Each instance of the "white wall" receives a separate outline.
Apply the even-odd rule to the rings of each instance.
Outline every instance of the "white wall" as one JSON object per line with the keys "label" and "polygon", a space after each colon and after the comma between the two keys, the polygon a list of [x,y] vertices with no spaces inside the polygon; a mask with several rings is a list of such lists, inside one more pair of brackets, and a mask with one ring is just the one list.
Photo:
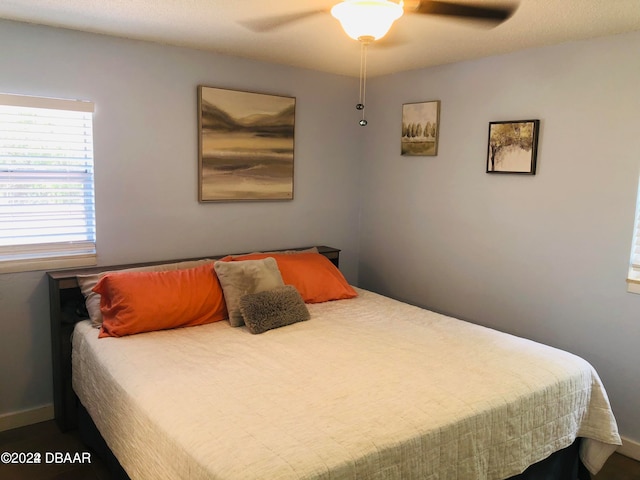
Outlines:
{"label": "white wall", "polygon": [[[96,104],[94,127],[98,247],[99,262],[103,265],[289,247],[325,244],[342,249],[342,270],[351,282],[356,282],[358,204],[356,190],[361,129],[355,111],[345,109],[357,95],[357,82],[350,78],[244,60],[199,51],[17,23],[0,21],[0,92],[93,100]],[[197,88],[198,84],[296,97],[296,111],[294,201],[284,202],[228,203],[201,204],[197,203]],[[48,298],[48,286],[43,272],[0,275],[0,416],[52,403],[52,391]]]}
{"label": "white wall", "polygon": [[[321,243],[343,248],[343,271],[351,282],[427,307],[567,349],[588,359],[602,375],[624,436],[640,440],[640,399],[637,395],[640,327],[640,296],[626,293],[625,281],[640,161],[640,61],[640,33],[572,43],[369,80],[366,129],[357,126],[357,82],[353,79],[227,57],[204,52],[0,21],[0,92],[89,99],[96,102],[95,141],[99,263],[109,264]],[[296,96],[295,198],[292,202],[197,204],[196,88],[197,84]],[[47,282],[42,271],[0,276],[0,416],[52,402]],[[539,169],[535,177],[485,174],[488,121],[540,118]],[[439,155],[435,157],[400,157],[401,104],[435,99],[442,101]]]}
{"label": "white wall", "polygon": [[[638,395],[640,356],[640,295],[627,293],[625,281],[630,249],[640,162],[640,32],[561,45],[378,78],[369,82],[368,129],[364,140],[359,285],[429,308],[566,349],[587,359],[597,368],[607,388],[623,435],[640,441],[640,399]],[[537,175],[531,176],[485,174],[489,121],[541,119]],[[401,157],[400,152],[401,104],[441,99],[440,145],[437,157]]]}

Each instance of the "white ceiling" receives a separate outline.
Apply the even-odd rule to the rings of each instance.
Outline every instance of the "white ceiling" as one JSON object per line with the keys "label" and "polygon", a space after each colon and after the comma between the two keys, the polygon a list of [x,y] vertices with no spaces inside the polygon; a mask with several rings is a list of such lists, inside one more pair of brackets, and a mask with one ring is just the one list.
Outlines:
{"label": "white ceiling", "polygon": [[[1,0],[0,7],[1,18],[214,51],[220,53],[340,74],[358,76],[360,63],[359,43],[348,38],[328,11],[337,0],[40,0]],[[387,37],[369,48],[367,68],[368,75],[374,76],[514,51],[527,48],[631,31],[640,30],[640,0],[520,0],[516,13],[509,20],[495,28],[489,29],[469,22],[428,15],[406,14],[395,23]],[[312,10],[323,11],[273,31],[259,33],[247,27],[262,19]],[[479,3],[504,5],[510,0],[474,0]]]}

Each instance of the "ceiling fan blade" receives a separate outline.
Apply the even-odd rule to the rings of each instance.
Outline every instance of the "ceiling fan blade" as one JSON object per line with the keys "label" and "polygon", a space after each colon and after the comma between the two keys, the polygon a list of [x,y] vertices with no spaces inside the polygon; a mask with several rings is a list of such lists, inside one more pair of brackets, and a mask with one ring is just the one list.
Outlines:
{"label": "ceiling fan blade", "polygon": [[270,32],[321,13],[325,13],[325,11],[320,9],[315,9],[294,13],[248,20],[240,21],[238,23],[255,32],[259,33]]}
{"label": "ceiling fan blade", "polygon": [[449,16],[496,23],[500,23],[511,17],[515,12],[517,8],[517,4],[506,5],[490,7],[485,4],[457,3],[444,1],[430,0],[422,0],[415,9],[413,13]]}

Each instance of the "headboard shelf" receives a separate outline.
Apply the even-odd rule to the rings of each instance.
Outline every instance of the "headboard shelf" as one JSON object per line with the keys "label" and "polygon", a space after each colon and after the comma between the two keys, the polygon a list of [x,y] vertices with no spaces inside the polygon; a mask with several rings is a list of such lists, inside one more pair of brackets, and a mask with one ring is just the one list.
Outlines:
{"label": "headboard shelf", "polygon": [[[110,266],[89,267],[85,268],[60,270],[47,272],[49,287],[54,395],[54,409],[56,422],[61,430],[65,431],[77,428],[77,398],[72,388],[71,359],[71,336],[76,323],[87,318],[84,299],[77,281],[77,275],[87,275],[110,271],[172,263],[209,258],[213,260],[222,258],[227,255],[217,255],[183,259],[176,259]],[[339,268],[339,249],[326,246],[317,246],[318,252],[328,258],[335,265]],[[280,250],[305,250],[311,247],[283,249]]]}
{"label": "headboard shelf", "polygon": [[[60,289],[79,288],[76,277],[79,275],[89,275],[107,271],[157,265],[169,263],[173,263],[210,258],[213,260],[222,258],[227,255],[218,255],[211,256],[203,256],[191,258],[185,258],[146,262],[109,266],[87,267],[72,269],[59,270],[47,272],[49,279],[57,282]],[[317,246],[318,252],[328,258],[337,266],[339,266],[339,249],[326,246]],[[304,250],[312,247],[305,248],[283,249],[284,250]]]}

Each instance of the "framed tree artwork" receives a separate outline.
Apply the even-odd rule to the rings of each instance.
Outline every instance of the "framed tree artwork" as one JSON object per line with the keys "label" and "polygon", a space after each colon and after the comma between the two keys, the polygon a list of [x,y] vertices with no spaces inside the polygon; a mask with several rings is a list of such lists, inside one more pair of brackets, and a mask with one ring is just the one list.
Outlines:
{"label": "framed tree artwork", "polygon": [[436,156],[438,151],[438,141],[440,106],[440,101],[430,101],[426,102],[403,104],[402,109],[401,155],[406,156]]}
{"label": "framed tree artwork", "polygon": [[199,202],[234,201],[291,200],[293,196],[295,98],[209,87],[198,86],[198,99]]}
{"label": "framed tree artwork", "polygon": [[534,175],[536,171],[537,149],[539,126],[540,120],[521,120],[513,121],[490,122],[489,128],[488,151],[486,169],[486,173],[510,173]]}

